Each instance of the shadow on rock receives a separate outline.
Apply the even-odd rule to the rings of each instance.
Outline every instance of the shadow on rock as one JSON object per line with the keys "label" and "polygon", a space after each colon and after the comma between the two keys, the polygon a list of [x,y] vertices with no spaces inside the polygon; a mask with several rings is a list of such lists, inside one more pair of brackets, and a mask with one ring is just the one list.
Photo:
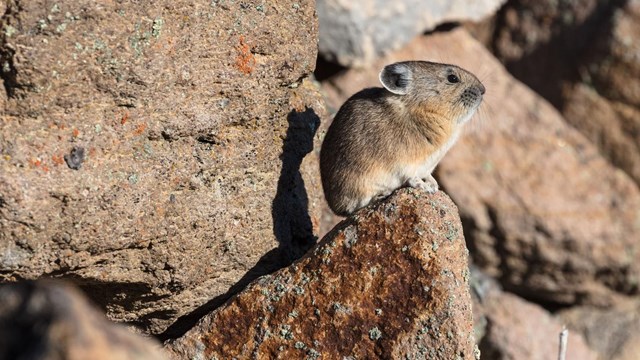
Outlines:
{"label": "shadow on rock", "polygon": [[281,156],[282,166],[277,188],[277,192],[272,205],[272,213],[274,234],[278,241],[282,256],[282,266],[286,266],[306,253],[315,243],[317,239],[314,235],[312,223],[308,211],[308,197],[305,187],[304,181],[300,172],[300,167],[304,157],[313,150],[313,140],[320,123],[320,119],[313,109],[307,107],[303,113],[293,110],[288,115],[288,128]]}
{"label": "shadow on rock", "polygon": [[235,284],[225,293],[214,298],[190,313],[181,317],[161,334],[156,337],[162,341],[178,338],[195,326],[199,319],[221,306],[234,295],[240,292],[250,283],[259,277],[273,272],[287,266],[307,252],[315,243],[317,239],[314,235],[312,223],[308,211],[308,197],[300,171],[300,167],[304,157],[313,150],[313,138],[321,121],[313,109],[308,108],[303,112],[292,110],[288,116],[288,128],[281,157],[282,168],[278,183],[277,192],[272,204],[272,213],[274,234],[279,243],[279,247],[267,253]]}
{"label": "shadow on rock", "polygon": [[203,317],[221,306],[234,295],[240,292],[250,283],[259,277],[273,272],[283,267],[281,263],[280,249],[273,249],[261,257],[254,267],[249,270],[237,283],[230,287],[228,291],[210,300],[189,313],[179,318],[161,334],[156,335],[157,339],[163,342],[167,340],[179,338],[196,325],[199,320]]}

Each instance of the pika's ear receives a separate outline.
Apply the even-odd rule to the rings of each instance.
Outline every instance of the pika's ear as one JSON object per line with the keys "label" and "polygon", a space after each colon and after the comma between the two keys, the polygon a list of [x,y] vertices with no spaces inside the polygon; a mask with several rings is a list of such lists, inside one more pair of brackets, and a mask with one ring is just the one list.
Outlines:
{"label": "pika's ear", "polygon": [[379,74],[379,80],[386,89],[395,94],[404,95],[408,93],[410,85],[412,81],[412,73],[410,67],[402,63],[396,63],[385,66]]}

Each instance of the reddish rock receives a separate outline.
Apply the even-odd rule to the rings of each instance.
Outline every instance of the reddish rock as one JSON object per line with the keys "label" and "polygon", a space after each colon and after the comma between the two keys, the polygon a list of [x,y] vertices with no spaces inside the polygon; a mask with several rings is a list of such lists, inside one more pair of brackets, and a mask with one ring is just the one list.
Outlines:
{"label": "reddish rock", "polygon": [[384,201],[361,210],[340,224],[303,258],[289,267],[257,280],[222,307],[209,314],[194,328],[178,339],[165,345],[179,359],[206,358],[228,359],[233,358],[276,359],[342,359],[357,358],[414,359],[428,357],[434,359],[475,359],[470,295],[468,289],[467,253],[455,205],[442,192],[431,195],[411,189],[402,189]]}
{"label": "reddish rock", "polygon": [[[302,158],[313,148],[314,134],[323,111],[319,94],[309,82],[300,80],[312,72],[316,61],[317,29],[314,1],[211,1],[97,2],[93,1],[53,2],[39,0],[24,2],[4,2],[0,48],[3,86],[3,116],[0,122],[0,277],[3,281],[48,276],[68,278],[82,286],[113,320],[126,321],[154,334],[162,332],[179,317],[223,302],[234,291],[229,288],[271,271],[299,255],[314,242],[314,224],[319,224],[318,204],[323,203],[321,189],[308,175],[317,176],[317,167]],[[276,247],[286,251],[284,260]]]}
{"label": "reddish rock", "polygon": [[[485,297],[481,306],[481,311],[487,319],[486,333],[480,342],[480,348],[483,358],[495,360],[539,360],[556,359],[558,355],[559,343],[559,335],[562,330],[562,324],[544,309],[537,305],[530,303],[512,294],[499,292],[494,292]],[[568,338],[566,360],[598,360],[597,354],[587,346],[581,334],[574,332],[570,332]]]}
{"label": "reddish rock", "polygon": [[565,304],[581,303],[606,304],[639,292],[638,281],[640,277],[640,191],[629,177],[609,164],[599,153],[596,147],[568,124],[550,104],[510,76],[492,55],[461,28],[445,33],[438,33],[418,39],[404,49],[382,59],[367,69],[352,70],[325,83],[324,87],[333,107],[363,87],[378,86],[377,74],[384,64],[402,60],[420,59],[454,63],[476,73],[487,88],[484,104],[470,130],[450,151],[437,170],[440,184],[458,205],[464,223],[467,240],[475,262],[508,289],[530,299]]}
{"label": "reddish rock", "polygon": [[167,358],[159,344],[152,340],[133,333],[124,327],[107,321],[104,316],[91,306],[77,290],[65,284],[43,281],[0,285],[0,359],[13,359],[82,360],[86,359],[105,360],[159,360]]}
{"label": "reddish rock", "polygon": [[591,84],[608,99],[627,104],[636,108],[640,108],[640,58],[636,55],[640,49],[640,0],[629,0],[624,2],[624,6],[616,10],[608,20],[606,25],[594,40],[582,69],[582,80]]}
{"label": "reddish rock", "polygon": [[563,86],[571,84],[579,78],[578,68],[599,34],[606,31],[607,22],[614,11],[623,1],[580,0],[568,1],[546,0],[511,0],[502,8],[493,21],[493,31],[488,45],[498,59],[504,64],[511,74],[558,107],[562,107],[563,97],[562,92]]}
{"label": "reddish rock", "polygon": [[572,308],[561,312],[558,316],[572,329],[576,332],[583,334],[589,346],[600,354],[602,359],[621,360],[636,360],[640,351],[640,304],[637,300],[608,309],[596,308],[588,306]]}
{"label": "reddish rock", "polygon": [[630,0],[625,6],[614,13],[604,31],[600,32],[584,61],[584,65],[580,68],[581,82],[567,88],[564,93],[565,103],[562,110],[568,121],[594,142],[609,160],[632,177],[640,185],[640,57],[629,55],[640,53],[640,0]]}

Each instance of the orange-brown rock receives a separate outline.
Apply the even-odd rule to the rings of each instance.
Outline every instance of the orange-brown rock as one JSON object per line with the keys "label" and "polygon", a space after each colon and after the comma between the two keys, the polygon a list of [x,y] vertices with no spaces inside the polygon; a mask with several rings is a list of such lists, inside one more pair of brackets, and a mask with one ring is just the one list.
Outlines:
{"label": "orange-brown rock", "polygon": [[158,343],[134,333],[122,326],[106,320],[103,315],[93,308],[77,290],[66,284],[46,281],[0,285],[0,359],[86,360],[160,360],[168,358]]}
{"label": "orange-brown rock", "polygon": [[567,123],[551,105],[512,77],[485,48],[461,29],[419,38],[402,50],[382,59],[369,68],[349,71],[329,81],[324,87],[334,106],[364,87],[377,85],[379,71],[384,64],[402,60],[419,59],[454,63],[476,73],[486,86],[485,103],[475,124],[451,150],[437,169],[439,182],[459,207],[471,253],[476,263],[509,290],[533,300],[567,304],[578,303],[607,304],[639,293],[640,263],[640,191],[630,178],[607,161],[593,144]]}
{"label": "orange-brown rock", "polygon": [[393,359],[472,359],[476,358],[472,328],[471,302],[468,287],[467,253],[456,207],[443,192],[431,195],[411,189],[402,189],[384,201],[361,210],[340,224],[303,258],[289,267],[257,280],[222,307],[209,314],[194,328],[178,339],[166,345],[178,359],[207,358],[228,359],[235,358],[272,359]]}

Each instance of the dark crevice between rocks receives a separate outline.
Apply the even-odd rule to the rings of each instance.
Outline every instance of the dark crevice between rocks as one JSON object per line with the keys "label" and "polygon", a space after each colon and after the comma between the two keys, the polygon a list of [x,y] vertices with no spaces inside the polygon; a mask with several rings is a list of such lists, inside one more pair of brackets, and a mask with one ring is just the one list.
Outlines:
{"label": "dark crevice between rocks", "polygon": [[[563,88],[568,84],[573,84],[581,81],[579,69],[588,59],[588,51],[596,34],[611,31],[611,24],[609,20],[616,9],[624,7],[628,0],[616,0],[612,1],[599,1],[592,13],[583,22],[566,25],[560,15],[551,25],[553,34],[547,43],[539,44],[535,49],[516,60],[501,59],[508,71],[516,78],[524,83],[547,100],[558,109],[562,110],[564,106]],[[496,22],[490,48],[493,53],[500,57],[496,52],[497,44],[500,40],[500,30],[507,28],[506,23],[506,12],[511,9],[521,7],[518,0],[509,0],[499,11],[496,15]],[[527,39],[519,39],[520,44],[525,44]]]}
{"label": "dark crevice between rocks", "polygon": [[433,29],[424,33],[424,35],[429,35],[442,32],[449,32],[457,28],[461,24],[458,22],[446,22],[441,24],[440,24]]}
{"label": "dark crevice between rocks", "polygon": [[218,296],[178,319],[162,333],[155,336],[162,342],[180,337],[193,327],[203,317],[223,305],[252,282],[259,277],[271,273],[289,265],[302,256],[317,242],[317,238],[313,233],[313,226],[308,211],[308,197],[303,179],[299,169],[305,156],[313,150],[313,142],[315,134],[320,124],[320,119],[312,108],[307,108],[301,112],[293,110],[288,114],[288,128],[280,158],[282,162],[281,172],[278,182],[276,194],[272,204],[272,214],[274,234],[279,243],[279,247],[267,253],[237,282],[225,293]]}
{"label": "dark crevice between rocks", "polygon": [[349,69],[337,63],[332,62],[326,59],[320,54],[318,54],[315,67],[314,76],[316,80],[321,82],[327,80],[347,71]]}

